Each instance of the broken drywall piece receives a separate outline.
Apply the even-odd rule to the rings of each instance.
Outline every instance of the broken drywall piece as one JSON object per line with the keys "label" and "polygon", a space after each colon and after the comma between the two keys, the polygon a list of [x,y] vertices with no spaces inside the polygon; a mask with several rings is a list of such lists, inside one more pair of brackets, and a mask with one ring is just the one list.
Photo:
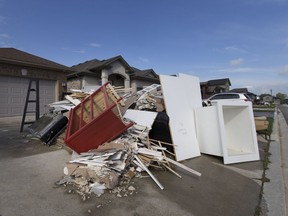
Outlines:
{"label": "broken drywall piece", "polygon": [[99,197],[105,192],[103,191],[107,188],[105,186],[99,183],[96,182],[90,185],[90,192],[92,192],[98,196]]}
{"label": "broken drywall piece", "polygon": [[165,103],[166,110],[168,115],[170,119],[169,126],[172,139],[174,145],[174,151],[176,156],[176,160],[179,161],[195,157],[200,156],[200,151],[197,138],[196,137],[196,128],[194,120],[194,112],[191,108],[188,101],[192,99],[189,96],[189,92],[187,92],[187,88],[185,86],[187,83],[183,81],[183,78],[176,77],[172,76],[160,75],[160,80]]}
{"label": "broken drywall piece", "polygon": [[126,119],[129,119],[134,122],[138,125],[146,126],[149,130],[151,129],[154,122],[158,113],[157,112],[145,111],[138,110],[128,109],[125,113],[123,117]]}
{"label": "broken drywall piece", "polygon": [[103,144],[98,147],[96,151],[101,151],[115,149],[122,150],[126,149],[125,145],[123,143],[107,142]]}
{"label": "broken drywall piece", "polygon": [[100,178],[100,182],[105,184],[105,187],[109,189],[113,189],[114,188],[118,185],[119,181],[119,175],[114,171],[110,171],[109,173],[108,171],[106,175],[102,175]]}
{"label": "broken drywall piece", "polygon": [[73,173],[79,166],[76,164],[67,163],[65,167],[64,168],[64,173],[65,175],[69,175],[69,176],[73,174]]}

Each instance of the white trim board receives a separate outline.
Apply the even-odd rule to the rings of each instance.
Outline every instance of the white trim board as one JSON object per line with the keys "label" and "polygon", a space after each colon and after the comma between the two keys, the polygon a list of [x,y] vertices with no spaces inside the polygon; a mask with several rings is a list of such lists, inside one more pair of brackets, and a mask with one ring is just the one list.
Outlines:
{"label": "white trim board", "polygon": [[194,112],[190,105],[188,101],[194,97],[189,94],[186,85],[186,83],[183,78],[175,77],[174,76],[160,75],[160,81],[165,103],[166,111],[169,117],[169,126],[172,139],[174,146],[174,151],[176,156],[176,160],[179,161],[195,157],[200,156],[200,151],[197,138],[196,137],[196,129],[194,117]]}

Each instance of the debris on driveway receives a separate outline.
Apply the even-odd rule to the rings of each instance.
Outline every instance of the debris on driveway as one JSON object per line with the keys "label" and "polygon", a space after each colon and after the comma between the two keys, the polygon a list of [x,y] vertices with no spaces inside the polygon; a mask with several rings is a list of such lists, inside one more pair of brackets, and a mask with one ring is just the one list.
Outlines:
{"label": "debris on driveway", "polygon": [[[199,172],[193,170],[169,158],[168,155],[175,155],[164,147],[160,141],[149,140],[148,135],[149,131],[147,127],[135,124],[119,137],[111,142],[107,142],[101,145],[97,148],[84,153],[80,153],[77,157],[68,162],[64,170],[65,178],[59,182],[76,185],[82,196],[85,194],[96,193],[97,197],[102,194],[102,190],[109,189],[115,192],[120,189],[113,190],[119,186],[119,182],[126,182],[125,186],[129,187],[129,182],[136,176],[141,176],[143,171],[147,172],[148,174],[159,187],[160,189],[164,189],[164,187],[151,172],[148,168],[159,168],[167,170],[181,178],[181,176],[172,169],[170,163],[175,164],[197,176],[202,176]],[[134,188],[130,187],[129,194],[133,194]],[[65,182],[66,178],[70,181]],[[117,194],[118,198],[120,196],[118,192]],[[126,187],[124,191],[128,191]]]}
{"label": "debris on driveway", "polygon": [[[152,171],[155,168],[169,171],[181,179],[181,175],[172,168],[176,166],[193,175],[201,176],[201,173],[186,166],[179,162],[180,161],[197,157],[204,153],[215,155],[215,140],[217,145],[217,150],[227,163],[257,160],[258,147],[243,145],[239,142],[250,142],[249,136],[254,137],[256,131],[250,131],[244,140],[240,140],[236,145],[231,145],[231,141],[236,134],[229,122],[237,123],[238,128],[254,128],[254,124],[250,127],[244,124],[251,124],[250,107],[249,106],[236,103],[216,105],[208,108],[202,107],[199,79],[182,73],[180,77],[168,76],[160,76],[161,85],[155,84],[147,87],[140,91],[133,93],[128,89],[115,88],[107,83],[98,88],[95,92],[84,93],[80,91],[66,96],[66,100],[49,104],[55,113],[68,118],[67,130],[57,133],[58,142],[65,143],[73,152],[73,156],[64,169],[65,176],[57,182],[58,186],[70,184],[77,186],[77,192],[85,199],[86,195],[93,193],[100,197],[107,189],[119,197],[130,195],[137,189],[128,183],[135,177],[141,177],[144,173],[150,177],[162,191],[166,185],[162,185]],[[238,114],[243,109],[241,117],[234,118],[233,113]],[[223,137],[216,140],[207,139],[210,135],[217,138]],[[209,151],[203,153],[204,145],[209,147]],[[252,150],[255,157],[246,157],[245,154],[251,154]],[[213,125],[214,131],[208,131]],[[224,138],[229,133],[229,140]],[[126,185],[121,190],[120,185]]]}

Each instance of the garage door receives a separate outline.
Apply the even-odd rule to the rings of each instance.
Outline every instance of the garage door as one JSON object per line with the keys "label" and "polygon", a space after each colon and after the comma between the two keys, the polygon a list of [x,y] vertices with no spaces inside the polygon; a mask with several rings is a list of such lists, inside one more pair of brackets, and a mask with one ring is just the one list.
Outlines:
{"label": "garage door", "polygon": [[[26,99],[28,86],[30,80],[26,78],[14,77],[0,76],[0,117],[18,116],[22,116]],[[40,80],[39,84],[40,104],[40,113],[43,114],[49,110],[45,106],[45,105],[55,101],[55,87],[56,81],[44,80]],[[35,110],[35,104],[30,103],[30,107],[28,107],[28,110]],[[31,92],[30,99],[35,99],[35,93]]]}

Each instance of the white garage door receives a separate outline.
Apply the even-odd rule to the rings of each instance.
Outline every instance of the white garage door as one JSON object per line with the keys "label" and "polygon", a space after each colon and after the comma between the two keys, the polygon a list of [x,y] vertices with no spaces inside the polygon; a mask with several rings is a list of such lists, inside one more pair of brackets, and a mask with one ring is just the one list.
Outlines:
{"label": "white garage door", "polygon": [[[18,116],[22,116],[26,99],[29,82],[29,79],[25,78],[18,77],[14,77],[0,76],[0,117]],[[43,114],[49,110],[45,106],[45,105],[55,101],[55,89],[56,81],[44,80],[40,80],[39,84],[40,104],[40,113]],[[28,110],[35,110],[35,103],[29,103]],[[35,93],[31,92],[30,99],[35,99]]]}

